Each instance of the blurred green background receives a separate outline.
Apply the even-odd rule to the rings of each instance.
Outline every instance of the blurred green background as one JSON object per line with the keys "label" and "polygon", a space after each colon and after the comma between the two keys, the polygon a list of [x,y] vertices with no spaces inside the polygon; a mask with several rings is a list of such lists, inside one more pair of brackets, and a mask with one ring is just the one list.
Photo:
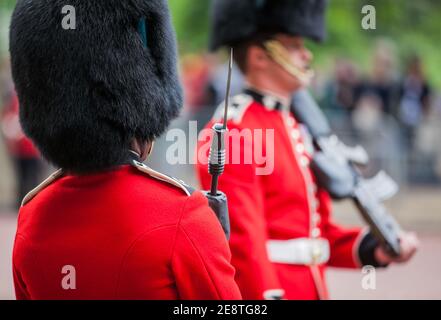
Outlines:
{"label": "blurred green background", "polygon": [[[441,54],[440,50],[441,38],[441,0],[421,0],[417,1],[407,0],[331,0],[328,12],[328,40],[323,44],[318,45],[310,43],[316,58],[316,63],[321,67],[326,69],[332,65],[335,56],[344,56],[356,62],[365,70],[369,69],[373,45],[379,37],[391,39],[395,45],[399,60],[404,63],[411,54],[419,54],[424,62],[430,80],[437,88],[441,88]],[[180,44],[181,53],[187,53],[206,49],[209,32],[209,0],[169,0],[172,10]],[[362,30],[361,25],[362,14],[361,10],[363,6],[369,4],[375,6],[377,15],[376,24],[377,30]]]}
{"label": "blurred green background", "polygon": [[[367,70],[370,65],[370,58],[373,44],[379,37],[388,38],[394,42],[399,60],[403,64],[410,55],[418,53],[423,59],[430,82],[437,88],[441,88],[441,56],[440,52],[441,36],[441,0],[369,0],[331,0],[328,13],[328,41],[322,45],[310,44],[316,58],[316,62],[319,67],[326,69],[331,66],[335,56],[342,56],[350,58],[359,64],[361,68]],[[181,54],[204,51],[208,40],[209,20],[209,0],[169,0],[179,40]],[[10,12],[15,4],[15,0],[0,0],[0,27],[1,33],[0,50],[3,55],[7,52],[7,37]],[[375,5],[377,16],[377,30],[362,30],[361,25],[362,14],[360,9],[366,4]]]}

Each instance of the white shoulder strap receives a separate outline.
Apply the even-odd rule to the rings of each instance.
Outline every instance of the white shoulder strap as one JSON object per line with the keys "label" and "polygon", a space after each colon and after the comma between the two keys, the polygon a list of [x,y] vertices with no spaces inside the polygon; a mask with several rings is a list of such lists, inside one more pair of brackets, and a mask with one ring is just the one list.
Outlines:
{"label": "white shoulder strap", "polygon": [[[253,101],[252,97],[246,94],[240,94],[235,96],[231,99],[231,103],[230,107],[228,111],[228,120],[232,120],[233,122],[238,124],[241,122],[244,115],[247,110],[251,105]],[[224,115],[224,102],[219,105],[214,114],[213,119],[217,121],[223,119]]]}
{"label": "white shoulder strap", "polygon": [[22,206],[26,205],[29,202],[39,193],[44,189],[53,183],[57,180],[64,176],[64,172],[61,168],[51,175],[39,185],[27,194],[22,201]]}
{"label": "white shoulder strap", "polygon": [[155,179],[168,183],[184,191],[187,196],[191,196],[191,191],[190,189],[183,181],[173,178],[161,173],[154,170],[142,163],[137,161],[133,161],[133,164],[135,168],[144,173]]}

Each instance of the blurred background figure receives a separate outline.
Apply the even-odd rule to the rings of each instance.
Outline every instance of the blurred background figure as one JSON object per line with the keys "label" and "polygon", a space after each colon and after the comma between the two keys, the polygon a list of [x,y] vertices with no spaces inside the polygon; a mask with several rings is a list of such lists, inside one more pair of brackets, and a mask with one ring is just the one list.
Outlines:
{"label": "blurred background figure", "polygon": [[[206,90],[210,98],[209,105],[216,107],[224,101],[225,97],[227,82],[226,80],[228,75],[228,62],[221,63],[217,60],[213,59],[214,64],[210,79],[207,84]],[[243,88],[243,84],[244,80],[242,75],[236,64],[233,66],[230,91],[232,96],[239,94]],[[215,107],[212,111],[214,111]]]}
{"label": "blurred background figure", "polygon": [[417,55],[413,55],[407,62],[404,75],[400,85],[400,92],[397,116],[401,129],[401,134],[408,159],[408,180],[412,183],[436,183],[439,179],[439,174],[437,174],[437,165],[436,146],[440,144],[437,138],[440,136],[439,125],[436,120],[439,116],[432,107],[432,90],[424,70],[422,58]]}
{"label": "blurred background figure", "polygon": [[347,58],[342,58],[340,57],[335,60],[334,72],[334,76],[327,82],[323,96],[321,100],[321,104],[334,129],[340,132],[353,132],[351,117],[354,110],[360,84],[360,71],[357,67],[354,62]]}
{"label": "blurred background figure", "polygon": [[352,130],[351,135],[353,140],[352,143],[360,143],[367,151],[371,160],[367,168],[364,169],[367,175],[378,171],[382,169],[386,171],[400,183],[404,181],[405,162],[402,158],[403,153],[399,127],[395,117],[396,102],[398,97],[399,79],[399,74],[397,66],[395,48],[393,44],[389,41],[382,39],[377,41],[372,51],[370,59],[371,60],[370,71],[359,80],[354,89],[353,111],[351,115]]}
{"label": "blurred background figure", "polygon": [[16,200],[15,205],[18,210],[22,200],[27,193],[38,185],[40,181],[40,176],[42,165],[39,153],[30,139],[25,136],[20,125],[19,118],[19,102],[15,91],[11,91],[4,101],[1,116],[1,126],[2,132],[9,155],[14,165],[16,175],[17,187]]}
{"label": "blurred background figure", "polygon": [[394,105],[395,105],[398,93],[398,84],[399,80],[398,71],[396,65],[396,58],[395,47],[391,42],[384,40],[377,41],[377,43],[372,56],[372,62],[371,71],[369,75],[361,84],[359,95],[359,98],[367,94],[377,96],[380,101],[380,110],[386,115],[394,115]]}
{"label": "blurred background figure", "polygon": [[209,55],[195,54],[189,54],[182,57],[181,61],[182,81],[185,93],[185,99],[184,103],[188,111],[196,111],[207,104],[209,99],[208,94],[205,89],[210,77],[212,63],[209,61],[210,57]]}
{"label": "blurred background figure", "polygon": [[424,73],[421,58],[416,55],[409,59],[407,64],[405,73],[400,85],[400,97],[398,114],[398,118],[402,127],[406,145],[409,150],[413,150],[414,146],[416,131],[423,121],[430,113],[430,98],[431,90],[427,79]]}

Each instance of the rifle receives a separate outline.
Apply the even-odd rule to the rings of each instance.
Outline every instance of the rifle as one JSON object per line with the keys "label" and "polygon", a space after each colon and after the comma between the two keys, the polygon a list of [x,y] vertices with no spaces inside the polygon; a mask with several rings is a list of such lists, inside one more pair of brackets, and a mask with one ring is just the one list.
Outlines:
{"label": "rifle", "polygon": [[212,177],[211,186],[210,191],[202,191],[207,198],[210,206],[216,214],[222,226],[228,240],[230,236],[230,224],[229,220],[227,198],[225,194],[218,190],[218,179],[224,170],[226,153],[225,148],[225,136],[228,130],[227,125],[229,101],[233,63],[233,49],[230,50],[229,67],[226,92],[223,123],[215,123],[212,128],[213,132],[213,138],[209,156],[208,171]]}
{"label": "rifle", "polygon": [[360,146],[353,148],[346,146],[333,132],[323,112],[307,90],[301,90],[294,95],[291,110],[298,121],[304,124],[311,134],[316,152],[311,163],[311,167],[317,178],[318,184],[330,193],[333,199],[352,199],[364,219],[370,227],[373,234],[383,247],[393,256],[400,256],[400,245],[399,241],[400,227],[396,220],[386,210],[383,201],[395,195],[398,190],[398,186],[384,171],[380,171],[375,177],[368,179],[363,176],[357,166],[366,165],[369,161],[366,151]]}

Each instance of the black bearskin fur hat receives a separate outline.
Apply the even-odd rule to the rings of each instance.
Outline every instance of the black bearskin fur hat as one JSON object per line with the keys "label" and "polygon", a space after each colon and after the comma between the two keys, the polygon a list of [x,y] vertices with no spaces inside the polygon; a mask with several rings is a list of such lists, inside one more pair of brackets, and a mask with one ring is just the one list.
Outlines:
{"label": "black bearskin fur hat", "polygon": [[[144,141],[152,141],[164,131],[172,119],[178,115],[182,102],[182,92],[178,77],[175,33],[171,23],[167,0],[18,0],[12,18],[10,32],[10,48],[13,76],[20,103],[20,118],[24,131],[35,143],[44,157],[57,166],[73,172],[82,173],[105,169],[121,163],[127,156],[131,140],[135,137]],[[67,4],[75,9],[76,29],[65,30],[63,9]],[[138,28],[141,18],[145,20],[147,44]]]}
{"label": "black bearskin fur hat", "polygon": [[310,38],[315,41],[322,41],[325,37],[325,13],[327,0],[212,0],[212,25],[210,46],[213,51],[224,46],[233,46],[246,40],[250,40],[255,36],[261,34],[271,34],[282,33]]}

